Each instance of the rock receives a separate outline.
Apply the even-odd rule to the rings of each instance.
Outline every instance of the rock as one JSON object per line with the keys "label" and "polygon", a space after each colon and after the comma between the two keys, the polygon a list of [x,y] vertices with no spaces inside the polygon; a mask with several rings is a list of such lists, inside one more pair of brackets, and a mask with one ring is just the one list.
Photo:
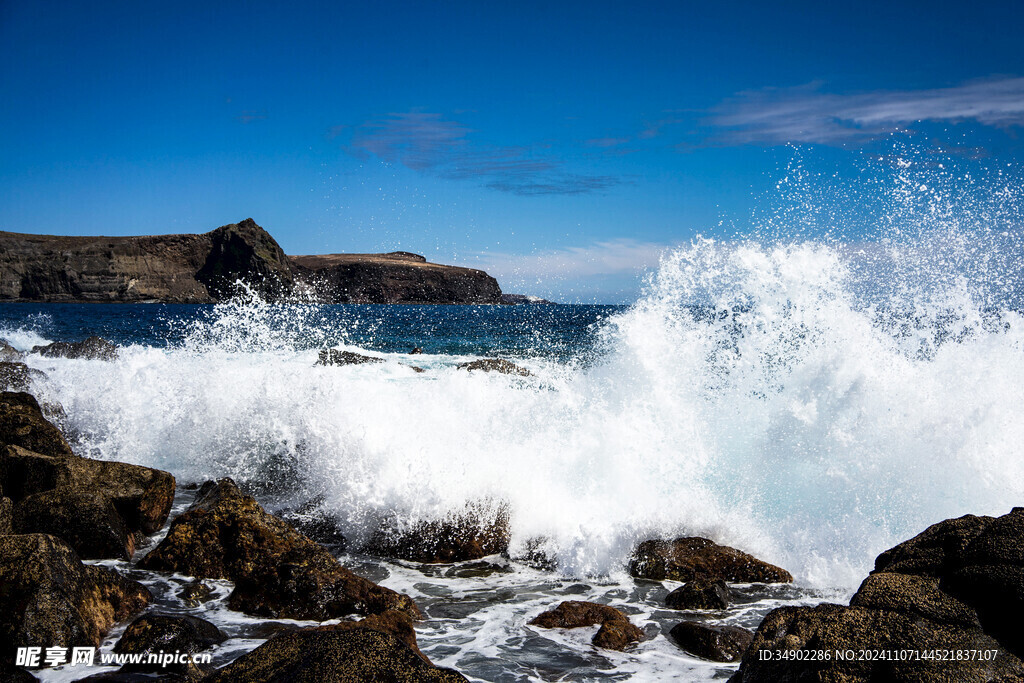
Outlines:
{"label": "rock", "polygon": [[[825,680],[864,681],[875,680],[946,680],[969,681],[1009,680],[1024,676],[1024,639],[1018,621],[1024,601],[1024,508],[1018,508],[999,518],[967,516],[936,523],[917,536],[879,555],[874,569],[851,600],[850,606],[820,605],[815,608],[784,608],[767,614],[736,676],[735,681],[793,680],[805,676],[818,676]],[[896,661],[854,661],[810,662],[791,658],[787,661],[763,660],[757,651],[776,649],[790,650],[819,648],[901,650],[953,652],[971,650],[985,651],[985,657],[969,659],[912,658]]]}
{"label": "rock", "polygon": [[410,355],[424,354],[422,348],[418,347],[415,347],[410,350]]}
{"label": "rock", "polygon": [[629,644],[643,639],[644,635],[643,631],[631,623],[623,613],[611,606],[581,601],[565,601],[552,610],[543,613],[528,623],[532,625],[548,628],[573,628],[596,625],[601,626],[592,641],[594,645],[607,649],[624,650]]}
{"label": "rock", "polygon": [[13,501],[9,498],[0,496],[0,535],[4,535],[12,533],[13,511]]}
{"label": "rock", "polygon": [[708,539],[697,537],[685,537],[670,541],[650,540],[641,543],[635,551],[629,567],[632,576],[652,580],[672,580],[686,582],[699,578],[710,580],[717,579],[733,583],[763,582],[769,583],[792,582],[792,576],[784,570],[731,547],[718,545]]}
{"label": "rock", "polygon": [[21,362],[4,361],[6,362],[0,362],[0,387],[3,391],[18,392],[23,392],[29,389],[33,381],[45,378],[47,376],[43,372],[29,367],[25,364]]}
{"label": "rock", "polygon": [[137,565],[142,569],[177,572],[201,578],[225,578],[234,581],[236,587],[229,598],[229,607],[254,615],[282,618],[325,620],[354,613],[371,614],[395,609],[415,618],[420,618],[419,610],[410,598],[372,583],[345,569],[327,549],[299,533],[283,521],[269,514],[250,496],[242,494],[230,478],[204,484],[192,505],[173,522],[165,539]]}
{"label": "rock", "polygon": [[115,360],[118,354],[117,346],[99,336],[92,336],[80,342],[56,342],[43,346],[34,346],[30,352],[49,357],[76,358],[108,360]]}
{"label": "rock", "polygon": [[335,349],[322,349],[319,354],[317,365],[331,366],[332,365],[354,365],[372,363],[380,363],[385,362],[380,358],[367,356],[349,351],[343,351]]}
{"label": "rock", "polygon": [[496,280],[483,271],[472,269],[429,263],[422,256],[400,252],[388,254],[337,254],[291,257],[297,280],[305,284],[323,303],[351,303],[496,304],[500,302],[501,290]]}
{"label": "rock", "polygon": [[195,279],[204,285],[211,296],[216,300],[222,300],[240,292],[237,282],[242,282],[253,291],[268,300],[276,300],[289,293],[293,285],[293,269],[288,257],[271,235],[249,218],[239,223],[222,226],[204,236],[209,238],[211,245],[203,265],[195,274]]}
{"label": "rock", "polygon": [[323,508],[324,500],[323,496],[318,496],[293,510],[284,510],[279,513],[281,518],[298,531],[312,540],[331,548],[336,552],[343,552],[347,546],[347,540],[339,527],[337,519]]}
{"label": "rock", "polygon": [[412,620],[404,613],[392,610],[379,614],[371,615],[359,621],[344,621],[334,624],[313,627],[317,630],[340,631],[359,629],[368,629],[387,633],[395,637],[407,646],[427,663],[431,664],[430,660],[421,652],[418,646]]}
{"label": "rock", "polygon": [[738,661],[754,637],[754,633],[744,628],[733,626],[716,626],[687,620],[678,624],[671,629],[670,636],[681,648],[701,658],[721,662],[731,662]]}
{"label": "rock", "polygon": [[510,536],[507,508],[501,507],[496,511],[485,504],[467,506],[465,511],[442,520],[424,521],[409,526],[401,525],[396,519],[386,520],[361,550],[369,554],[424,563],[447,563],[473,560],[507,551]]}
{"label": "rock", "polygon": [[84,559],[97,559],[112,558],[130,560],[134,552],[136,539],[108,498],[96,493],[80,491],[65,487],[30,495],[24,498],[14,506],[12,527],[15,533],[41,533],[56,536],[69,545]]}
{"label": "rock", "polygon": [[15,445],[39,453],[52,456],[72,456],[72,451],[61,431],[45,418],[37,401],[31,394],[14,392],[0,392],[0,444]]}
{"label": "rock", "polygon": [[106,568],[84,565],[71,548],[55,537],[42,534],[0,536],[0,641],[10,647],[22,646],[65,647],[99,645],[103,636],[112,625],[137,613],[149,603],[150,595],[146,588]]}
{"label": "rock", "polygon": [[503,293],[500,298],[500,303],[506,305],[529,305],[533,304],[554,305],[554,302],[538,297],[530,295],[514,294],[505,294]]}
{"label": "rock", "polygon": [[195,580],[185,586],[178,592],[178,596],[182,598],[189,607],[196,607],[203,603],[207,602],[214,598],[215,594],[213,590],[209,585],[198,580]]}
{"label": "rock", "polygon": [[722,610],[728,607],[730,600],[730,591],[728,586],[723,580],[710,580],[697,578],[674,590],[666,598],[666,605],[672,609],[685,610]]}
{"label": "rock", "polygon": [[[182,653],[195,654],[225,641],[228,637],[211,622],[192,616],[177,616],[146,614],[133,621],[113,648],[114,653],[157,655],[164,653]],[[150,671],[156,673],[178,674],[200,678],[201,672],[192,661],[186,664],[163,664],[145,662],[134,664],[125,664],[120,671]]]}
{"label": "rock", "polygon": [[294,683],[347,683],[353,681],[386,681],[390,683],[453,683],[467,681],[462,675],[452,670],[436,667],[426,662],[398,638],[388,633],[368,628],[342,630],[307,629],[279,635],[238,659],[208,679],[209,683],[251,683],[259,681],[288,681]]}
{"label": "rock", "polygon": [[503,359],[495,358],[487,358],[459,364],[456,367],[463,370],[472,371],[477,370],[485,372],[497,372],[503,374],[527,377],[534,376],[528,370]]}
{"label": "rock", "polygon": [[5,340],[0,340],[0,362],[9,362],[18,361],[23,358],[23,354],[11,345]]}

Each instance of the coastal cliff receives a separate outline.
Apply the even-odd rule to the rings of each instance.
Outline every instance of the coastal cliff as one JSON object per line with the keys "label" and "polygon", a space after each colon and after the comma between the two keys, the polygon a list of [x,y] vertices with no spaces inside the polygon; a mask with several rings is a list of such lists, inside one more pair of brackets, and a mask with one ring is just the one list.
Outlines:
{"label": "coastal cliff", "polygon": [[499,304],[501,292],[497,282],[483,271],[428,263],[424,257],[404,252],[389,254],[341,254],[288,257],[272,236],[250,218],[203,234],[120,237],[71,237],[0,232],[0,301],[63,303],[130,303],[134,302],[209,303],[229,297],[240,280],[271,301],[299,289],[323,303],[396,303]]}

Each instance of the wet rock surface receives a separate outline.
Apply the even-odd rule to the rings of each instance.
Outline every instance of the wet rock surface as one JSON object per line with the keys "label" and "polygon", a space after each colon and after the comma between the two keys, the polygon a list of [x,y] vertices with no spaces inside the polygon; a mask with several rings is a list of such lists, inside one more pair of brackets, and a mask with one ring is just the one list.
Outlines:
{"label": "wet rock surface", "polygon": [[528,623],[545,628],[575,628],[587,626],[601,625],[592,641],[595,646],[616,650],[623,650],[631,644],[644,638],[644,632],[630,622],[622,612],[608,605],[582,601],[565,601],[552,610],[542,613]]}
{"label": "wet rock surface", "polygon": [[0,392],[0,444],[14,445],[49,456],[72,456],[72,450],[61,431],[45,418],[38,402],[31,394],[20,392],[6,392]]}
{"label": "wet rock surface", "polygon": [[49,357],[74,358],[101,360],[113,360],[117,358],[118,352],[116,345],[98,336],[93,336],[78,342],[56,342],[43,346],[34,346],[30,352]]}
{"label": "wet rock surface", "polygon": [[5,340],[0,340],[0,362],[4,362],[19,361],[23,358],[23,354],[18,350],[12,346]]}
{"label": "wet rock surface", "polygon": [[[183,653],[194,654],[208,649],[225,641],[228,637],[211,622],[192,616],[179,616],[148,614],[138,618],[129,625],[112,650],[117,653],[153,655]],[[157,673],[179,674],[194,678],[201,677],[203,672],[191,661],[186,664],[151,662],[145,661],[140,663],[129,663],[122,667],[121,672],[146,671]]]}
{"label": "wet rock surface", "polygon": [[487,358],[459,364],[455,367],[462,370],[473,371],[494,372],[502,374],[530,377],[533,375],[528,370],[506,360],[498,358]]}
{"label": "wet rock surface", "polygon": [[786,570],[758,559],[737,549],[720,545],[702,537],[687,537],[670,540],[648,540],[638,546],[630,563],[630,572],[634,577],[655,580],[672,580],[686,582],[696,579],[721,580],[733,583],[747,583],[760,582],[769,583],[792,582],[792,576]]}
{"label": "wet rock surface", "polygon": [[23,392],[28,391],[34,381],[43,379],[47,376],[41,371],[28,367],[25,363],[14,361],[2,361],[0,365],[0,390],[14,392]]}
{"label": "wet rock surface", "polygon": [[724,625],[712,625],[691,621],[679,623],[671,629],[670,636],[681,648],[701,658],[721,662],[731,662],[738,661],[748,647],[754,636],[753,632],[740,627]]}
{"label": "wet rock surface", "polygon": [[441,520],[425,521],[410,525],[402,525],[393,520],[384,522],[381,527],[366,544],[362,550],[369,554],[424,563],[446,563],[476,560],[486,556],[506,552],[508,548],[509,532],[507,511],[503,508],[495,512],[484,506],[471,506],[464,512]]}
{"label": "wet rock surface", "polygon": [[730,589],[724,581],[719,580],[695,579],[676,589],[667,596],[665,601],[667,606],[673,609],[684,610],[719,610],[726,609],[730,602]]}
{"label": "wet rock surface", "polygon": [[394,609],[419,619],[419,610],[409,597],[379,586],[354,574],[342,566],[327,549],[299,533],[286,523],[268,513],[250,496],[242,494],[230,478],[204,484],[192,505],[173,522],[165,539],[138,564],[140,568],[177,572],[201,578],[228,578],[236,583],[229,600],[230,608],[259,616],[324,620],[355,613],[372,614]]}
{"label": "wet rock surface", "polygon": [[334,349],[323,349],[319,352],[317,365],[332,366],[355,365],[385,362],[380,358],[367,356],[353,352]]}

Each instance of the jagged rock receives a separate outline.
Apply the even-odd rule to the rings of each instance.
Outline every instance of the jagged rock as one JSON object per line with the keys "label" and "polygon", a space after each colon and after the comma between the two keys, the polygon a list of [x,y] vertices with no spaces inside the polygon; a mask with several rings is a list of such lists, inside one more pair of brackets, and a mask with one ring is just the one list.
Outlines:
{"label": "jagged rock", "polygon": [[608,605],[579,601],[565,601],[552,610],[543,613],[528,623],[545,628],[573,628],[596,625],[601,626],[592,641],[595,646],[608,649],[623,650],[630,644],[644,638],[643,631],[631,623],[623,613]]}
{"label": "jagged rock", "polygon": [[235,588],[229,598],[229,607],[251,614],[284,618],[326,620],[354,613],[371,614],[396,609],[419,619],[419,610],[410,598],[372,583],[345,569],[327,549],[299,533],[286,523],[268,513],[250,496],[242,494],[230,478],[204,484],[192,505],[174,521],[165,539],[148,555],[139,562],[139,567],[152,570],[174,571],[201,578],[226,578],[235,582]]}
{"label": "jagged rock", "polygon": [[23,354],[11,345],[5,340],[0,340],[0,361],[7,362],[19,361],[23,358]]}
{"label": "jagged rock", "polygon": [[0,392],[0,444],[15,445],[35,452],[53,456],[72,456],[72,451],[62,433],[44,417],[38,402],[31,394],[20,392]]}
{"label": "jagged rock", "polygon": [[679,623],[671,629],[670,636],[681,648],[701,658],[721,662],[731,662],[738,661],[753,639],[754,633],[744,628],[733,626],[718,626],[689,621]]}
{"label": "jagged rock", "polygon": [[436,667],[426,662],[398,638],[388,633],[368,628],[343,630],[308,629],[288,633],[275,637],[218,672],[208,679],[209,683],[252,683],[256,681],[289,681],[293,683],[348,683],[352,681],[386,681],[390,683],[453,683],[467,681],[462,675],[452,670]]}
{"label": "jagged rock", "polygon": [[114,360],[118,354],[117,346],[99,336],[92,336],[80,342],[56,342],[43,346],[34,346],[30,352],[49,357],[76,358],[108,360]]}
{"label": "jagged rock", "polygon": [[334,349],[322,349],[319,353],[318,362],[315,364],[328,366],[335,365],[354,365],[370,363],[381,363],[384,359],[367,356],[353,352]]}
{"label": "jagged rock", "polygon": [[396,519],[386,520],[365,545],[362,551],[374,555],[425,563],[446,563],[473,560],[507,551],[510,535],[507,509],[503,506],[496,511],[485,505],[471,505],[464,511],[441,520],[423,521],[409,526],[400,524]]}
{"label": "jagged rock", "polygon": [[735,583],[760,582],[775,583],[792,581],[792,576],[784,570],[731,547],[718,545],[708,539],[697,537],[684,537],[670,541],[660,540],[648,540],[638,545],[630,564],[630,572],[634,577],[655,580],[672,580],[686,582],[699,578],[711,580],[718,579]]}
{"label": "jagged rock", "polygon": [[523,376],[524,377],[529,377],[533,375],[528,370],[506,360],[497,358],[487,358],[459,364],[455,367],[469,371],[497,372],[502,374]]}
{"label": "jagged rock", "polygon": [[[879,555],[874,569],[851,600],[850,606],[823,605],[813,608],[783,608],[769,613],[759,628],[734,681],[792,680],[816,677],[822,680],[864,681],[883,680],[948,680],[967,681],[1016,680],[1024,676],[1024,639],[1018,621],[1024,601],[1024,508],[1017,508],[1000,518],[968,516],[936,523],[917,536]],[[891,660],[811,662],[794,657],[784,660],[762,658],[758,653],[763,650],[823,649],[912,650],[918,652],[984,651],[987,656],[964,659],[954,657]]]}
{"label": "jagged rock", "polygon": [[210,250],[202,266],[195,274],[195,279],[204,285],[213,299],[224,299],[238,292],[237,282],[241,281],[265,299],[274,300],[290,292],[293,282],[292,268],[289,259],[273,237],[250,218],[239,223],[223,226],[205,235],[211,242]]}
{"label": "jagged rock", "polygon": [[730,590],[727,584],[721,580],[710,580],[697,578],[674,590],[666,598],[666,605],[672,609],[687,610],[719,610],[728,608],[730,600]]}
{"label": "jagged rock", "polygon": [[498,304],[502,293],[496,280],[483,271],[472,269],[428,263],[424,257],[403,252],[388,254],[335,254],[291,257],[291,262],[296,270],[296,279],[302,282],[324,302],[350,303]]}
{"label": "jagged rock", "polygon": [[42,534],[0,536],[0,642],[10,646],[40,646],[49,647],[98,646],[103,636],[112,625],[138,612],[148,604],[151,595],[145,587],[106,568],[84,565],[72,549],[57,538]]}
{"label": "jagged rock", "polygon": [[21,362],[6,361],[0,363],[0,389],[12,392],[23,392],[29,389],[33,381],[43,379],[47,376],[42,371],[30,368],[25,364]]}
{"label": "jagged rock", "polygon": [[[183,653],[194,654],[210,648],[225,641],[228,637],[211,622],[192,616],[179,616],[147,614],[133,621],[113,648],[114,652],[124,654],[142,654]],[[122,666],[121,672],[138,671],[150,671],[156,673],[178,674],[195,678],[201,677],[202,673],[192,661],[185,664],[166,664],[144,662]]]}

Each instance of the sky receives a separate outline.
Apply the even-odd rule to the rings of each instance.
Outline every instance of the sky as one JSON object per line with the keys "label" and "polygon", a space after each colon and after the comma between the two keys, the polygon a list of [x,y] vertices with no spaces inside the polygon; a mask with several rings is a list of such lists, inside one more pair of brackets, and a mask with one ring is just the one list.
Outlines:
{"label": "sky", "polygon": [[1024,158],[1024,4],[943,2],[444,2],[24,2],[0,0],[0,230],[45,234],[116,235],[202,232],[252,216],[291,254],[412,250],[438,262],[485,268],[508,290],[569,302],[629,302],[662,253],[699,235],[731,240],[785,220],[810,201],[833,207],[824,213],[850,240],[871,239],[878,212],[849,188],[862,188],[899,153],[926,172],[963,166],[977,177],[1017,173]]}

